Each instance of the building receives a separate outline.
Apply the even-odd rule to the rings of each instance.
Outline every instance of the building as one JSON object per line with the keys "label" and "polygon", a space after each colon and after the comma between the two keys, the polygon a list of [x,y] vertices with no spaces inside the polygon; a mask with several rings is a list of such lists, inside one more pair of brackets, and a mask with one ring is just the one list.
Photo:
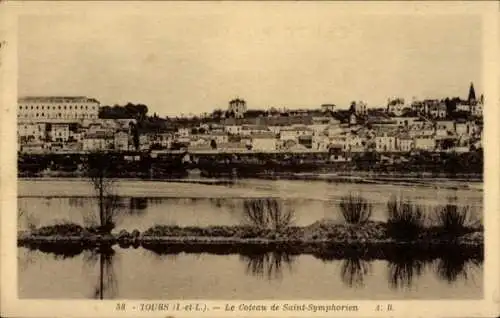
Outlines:
{"label": "building", "polygon": [[322,135],[317,135],[313,136],[312,141],[312,149],[317,150],[327,151],[330,144],[330,139],[327,135],[321,134]]}
{"label": "building", "polygon": [[473,116],[482,117],[483,115],[484,97],[485,96],[481,95],[479,100],[474,102],[470,104],[470,112]]}
{"label": "building", "polygon": [[385,132],[383,133],[375,136],[375,149],[380,152],[389,152],[396,151],[397,149],[396,138],[396,134],[392,132]]}
{"label": "building", "polygon": [[190,129],[188,128],[183,127],[178,129],[178,133],[179,137],[189,137],[190,133]]}
{"label": "building", "polygon": [[346,134],[339,134],[341,135],[337,135],[330,137],[330,142],[329,147],[332,148],[338,148],[342,150],[343,151],[347,151],[349,146],[349,143]]}
{"label": "building", "polygon": [[330,137],[332,137],[341,134],[344,130],[339,121],[336,121],[336,122],[329,125],[325,130],[326,134]]}
{"label": "building", "polygon": [[347,143],[347,150],[351,152],[361,152],[365,151],[366,140],[364,138],[357,134],[349,134],[346,139]]}
{"label": "building", "polygon": [[225,126],[225,131],[229,134],[238,135],[240,134],[242,129],[242,125],[229,125]]}
{"label": "building", "polygon": [[447,113],[447,111],[446,106],[444,102],[435,102],[437,103],[433,103],[428,106],[428,115],[429,115],[434,118],[445,118]]}
{"label": "building", "polygon": [[114,135],[114,149],[120,151],[125,151],[129,150],[129,136],[127,131],[122,130],[117,132]]}
{"label": "building", "polygon": [[149,150],[151,145],[151,143],[149,137],[146,135],[144,134],[139,136],[139,150],[143,151],[145,150]]}
{"label": "building", "polygon": [[411,138],[409,134],[400,134],[397,139],[397,149],[402,152],[409,152],[413,150],[415,146],[414,140]]}
{"label": "building", "polygon": [[421,150],[432,151],[436,149],[436,141],[433,135],[425,135],[423,136],[419,136],[414,139],[414,148],[418,150]]}
{"label": "building", "polygon": [[358,102],[353,102],[354,111],[356,115],[361,116],[363,116],[367,114],[367,105],[364,101],[360,101]]}
{"label": "building", "polygon": [[31,143],[23,145],[20,144],[19,147],[19,151],[23,153],[43,153],[47,151],[46,144],[42,142],[33,142],[35,143]]}
{"label": "building", "polygon": [[[247,144],[243,142],[225,142],[227,143],[218,144],[217,147],[218,150],[224,152],[244,152],[248,151]],[[251,143],[248,144],[248,145],[251,145]]]}
{"label": "building", "polygon": [[154,135],[150,137],[150,138],[152,145],[156,145],[158,148],[158,146],[162,148],[169,148],[172,142],[173,137],[171,133],[165,132],[161,133],[154,133]]}
{"label": "building", "polygon": [[331,104],[322,104],[321,106],[321,110],[324,112],[333,112],[336,106],[337,105]]}
{"label": "building", "polygon": [[290,127],[290,126],[281,129],[280,134],[280,139],[283,140],[297,140],[301,136],[312,136],[313,134],[313,130],[305,126],[303,126],[297,125],[299,126],[294,126]]}
{"label": "building", "polygon": [[277,139],[275,134],[271,132],[267,132],[269,133],[261,133],[252,135],[252,150],[257,151],[264,151],[262,152],[271,151],[275,151],[277,148]]}
{"label": "building", "polygon": [[456,107],[456,111],[465,112],[470,112],[471,110],[471,106],[469,102],[461,100],[457,102]]}
{"label": "building", "polygon": [[50,130],[51,141],[58,142],[67,142],[69,139],[70,133],[69,128],[69,124],[65,123],[54,123],[50,124],[51,129]]}
{"label": "building", "polygon": [[352,113],[351,115],[350,113],[349,120],[349,125],[356,125],[357,123],[357,117],[356,113]]}
{"label": "building", "polygon": [[209,141],[213,140],[217,143],[216,144],[226,143],[229,141],[229,137],[227,133],[221,132],[211,132],[208,134],[203,136],[204,139]]}
{"label": "building", "polygon": [[239,135],[244,136],[250,136],[254,134],[266,133],[270,131],[267,126],[261,125],[243,125],[239,131]]}
{"label": "building", "polygon": [[85,119],[97,119],[98,117],[100,104],[96,99],[82,96],[71,97],[69,96],[30,96],[26,97],[22,97],[18,99],[18,119],[22,120],[39,121],[54,119],[80,120]]}
{"label": "building", "polygon": [[436,130],[443,130],[453,132],[455,131],[455,122],[452,120],[437,120],[435,123],[436,127]]}
{"label": "building", "polygon": [[398,117],[393,117],[392,120],[395,121],[395,125],[398,127],[408,128],[412,126],[415,122],[419,121],[419,117],[404,117],[396,116]]}
{"label": "building", "polygon": [[387,112],[389,114],[396,116],[401,116],[405,107],[405,102],[403,98],[396,98],[394,99],[388,99]]}
{"label": "building", "polygon": [[85,132],[83,129],[79,128],[79,127],[73,130],[72,130],[70,126],[69,133],[69,137],[68,141],[71,142],[81,142],[83,139]]}
{"label": "building", "polygon": [[481,117],[483,113],[484,99],[484,97],[481,93],[481,96],[477,100],[473,83],[471,83],[470,86],[467,100],[461,100],[457,103],[456,107],[456,111],[466,112],[469,113],[474,116]]}
{"label": "building", "polygon": [[412,122],[409,127],[409,130],[418,130],[423,129],[427,124],[428,126],[428,122],[422,119],[419,119]]}
{"label": "building", "polygon": [[476,128],[474,122],[470,121],[461,120],[457,120],[455,124],[455,130],[457,135],[460,136],[472,136],[475,132]]}
{"label": "building", "polygon": [[20,143],[33,142],[41,142],[46,140],[46,123],[35,123],[27,121],[28,122],[24,122],[18,123],[17,132],[18,139]]}
{"label": "building", "polygon": [[313,145],[313,136],[311,135],[304,135],[298,137],[298,144],[302,145],[303,146],[307,149],[312,149]]}
{"label": "building", "polygon": [[98,132],[94,133],[89,133],[85,134],[82,140],[82,147],[84,151],[95,151],[108,150],[114,148],[114,135],[109,133],[103,132]]}
{"label": "building", "polygon": [[418,101],[414,100],[411,105],[411,107],[410,107],[412,111],[417,113],[418,114],[427,114],[427,103],[425,103],[422,101]]}
{"label": "building", "polygon": [[228,113],[234,113],[234,117],[237,118],[243,118],[245,113],[247,109],[246,101],[242,99],[238,98],[234,99],[229,102]]}

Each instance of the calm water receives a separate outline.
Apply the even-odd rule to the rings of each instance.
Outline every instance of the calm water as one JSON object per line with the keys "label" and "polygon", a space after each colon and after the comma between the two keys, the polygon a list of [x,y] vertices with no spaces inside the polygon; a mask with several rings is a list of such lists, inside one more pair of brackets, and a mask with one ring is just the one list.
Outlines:
{"label": "calm water", "polygon": [[[66,257],[18,247],[18,266],[19,298],[77,298],[182,299],[347,299],[482,299],[483,281],[483,263],[457,259],[411,260],[401,264],[386,260],[329,260],[311,255],[288,255],[272,253],[256,255],[240,255],[192,254],[160,255],[145,249],[122,249],[117,247],[104,253],[86,251],[75,256]],[[242,207],[244,201],[254,198],[273,197],[282,199],[295,210],[295,224],[307,225],[324,218],[340,219],[337,205],[341,196],[352,193],[361,194],[374,204],[373,220],[384,220],[386,203],[392,195],[403,196],[430,209],[434,206],[445,203],[448,198],[456,198],[456,205],[472,205],[478,219],[482,219],[482,189],[476,186],[467,189],[443,186],[429,186],[409,187],[393,185],[284,181],[245,180],[229,186],[139,181],[120,181],[115,186],[115,193],[120,196],[119,208],[122,212],[116,228],[144,230],[156,224],[199,225],[239,224],[243,221]],[[89,184],[80,180],[20,180],[18,184],[18,210],[29,218],[19,218],[19,227],[23,228],[30,222],[39,225],[53,224],[58,221],[71,221],[83,224],[89,216],[97,213],[97,203]]]}
{"label": "calm water", "polygon": [[74,257],[64,258],[19,247],[19,298],[96,298],[111,299],[115,298],[138,299],[246,299],[442,299],[482,299],[482,284],[483,265],[479,263],[438,260],[423,262],[414,260],[410,266],[379,260],[370,261],[354,260],[322,260],[311,255],[287,255],[270,253],[250,256],[236,255],[195,254],[159,255],[144,249],[124,249],[116,248],[112,254],[93,254],[87,251]]}
{"label": "calm water", "polygon": [[[439,187],[412,187],[392,185],[359,184],[294,181],[277,181],[249,180],[226,186],[177,183],[130,181],[122,181],[116,184],[115,193],[121,196],[119,203],[120,216],[117,222],[117,228],[130,230],[137,229],[142,231],[154,225],[163,224],[173,224],[182,226],[195,225],[203,226],[210,225],[226,225],[241,224],[243,220],[243,203],[253,198],[272,197],[280,198],[295,211],[295,225],[305,226],[324,218],[342,220],[338,206],[340,197],[351,193],[360,194],[374,204],[372,219],[382,221],[386,219],[386,204],[392,195],[401,196],[410,199],[413,203],[422,205],[429,211],[437,205],[446,203],[449,198],[455,198],[458,205],[470,205],[478,219],[482,219],[482,203],[483,191],[475,189],[454,189]],[[83,181],[20,181],[18,188],[18,210],[30,216],[32,222],[41,225],[48,225],[60,221],[70,221],[83,224],[86,217],[97,215],[98,205],[90,185]],[[19,224],[20,229],[27,225],[26,220],[22,219]]]}

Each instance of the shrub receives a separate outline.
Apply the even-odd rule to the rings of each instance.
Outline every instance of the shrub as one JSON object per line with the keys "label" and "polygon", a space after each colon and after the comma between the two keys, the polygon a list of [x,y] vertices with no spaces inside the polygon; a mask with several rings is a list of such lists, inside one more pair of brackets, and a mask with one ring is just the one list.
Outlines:
{"label": "shrub", "polygon": [[373,206],[364,198],[359,195],[355,196],[351,195],[341,197],[340,207],[344,220],[349,224],[362,224],[368,221],[372,214],[372,210]]}
{"label": "shrub", "polygon": [[388,230],[388,234],[392,237],[399,239],[411,240],[417,237],[423,229],[425,219],[425,215],[422,207],[418,205],[413,204],[408,200],[399,199],[392,197],[387,204],[388,218],[387,224]]}
{"label": "shrub", "polygon": [[243,210],[246,221],[256,228],[263,229],[271,229],[275,231],[280,231],[284,230],[293,224],[294,218],[294,211],[286,207],[282,202],[272,198],[265,198],[261,199],[253,199],[245,200],[243,204]]}
{"label": "shrub", "polygon": [[438,207],[434,210],[434,214],[437,224],[446,234],[450,234],[455,235],[463,233],[467,229],[469,222],[471,218],[471,207],[469,206],[458,207],[456,204],[449,203],[445,205]]}
{"label": "shrub", "polygon": [[80,235],[84,229],[80,225],[72,223],[65,223],[61,224],[57,224],[48,226],[44,226],[32,231],[33,235],[46,236],[51,236],[58,235],[67,236]]}

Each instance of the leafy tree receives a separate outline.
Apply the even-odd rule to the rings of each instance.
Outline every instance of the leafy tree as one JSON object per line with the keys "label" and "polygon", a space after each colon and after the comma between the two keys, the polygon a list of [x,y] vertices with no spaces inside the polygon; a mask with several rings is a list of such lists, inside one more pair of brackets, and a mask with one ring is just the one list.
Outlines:
{"label": "leafy tree", "polygon": [[212,112],[212,116],[210,116],[214,119],[221,119],[223,117],[224,111],[220,109],[216,109]]}
{"label": "leafy tree", "polygon": [[129,125],[131,134],[133,139],[133,144],[135,149],[138,150],[140,145],[139,144],[139,129],[138,125],[137,125],[132,122]]}
{"label": "leafy tree", "polygon": [[352,101],[350,105],[349,112],[351,113],[355,113],[356,111],[356,102],[354,101]]}
{"label": "leafy tree", "polygon": [[442,141],[442,148],[446,150],[447,149],[453,148],[455,145],[455,140],[451,138],[447,138]]}
{"label": "leafy tree", "polygon": [[134,104],[130,102],[123,106],[117,105],[112,106],[114,107],[106,106],[100,107],[99,112],[99,118],[108,119],[125,119],[134,118],[138,120],[142,120],[146,119],[148,108],[145,104]]}

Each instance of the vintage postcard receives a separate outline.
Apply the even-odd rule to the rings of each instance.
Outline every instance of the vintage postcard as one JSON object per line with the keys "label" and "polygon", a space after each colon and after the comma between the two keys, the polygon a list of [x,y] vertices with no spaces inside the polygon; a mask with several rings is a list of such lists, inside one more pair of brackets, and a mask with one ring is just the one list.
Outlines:
{"label": "vintage postcard", "polygon": [[347,2],[113,1],[24,2],[8,1],[0,3],[0,112],[1,317],[403,317],[494,317],[500,315],[499,236],[499,73],[500,11],[498,2]]}

